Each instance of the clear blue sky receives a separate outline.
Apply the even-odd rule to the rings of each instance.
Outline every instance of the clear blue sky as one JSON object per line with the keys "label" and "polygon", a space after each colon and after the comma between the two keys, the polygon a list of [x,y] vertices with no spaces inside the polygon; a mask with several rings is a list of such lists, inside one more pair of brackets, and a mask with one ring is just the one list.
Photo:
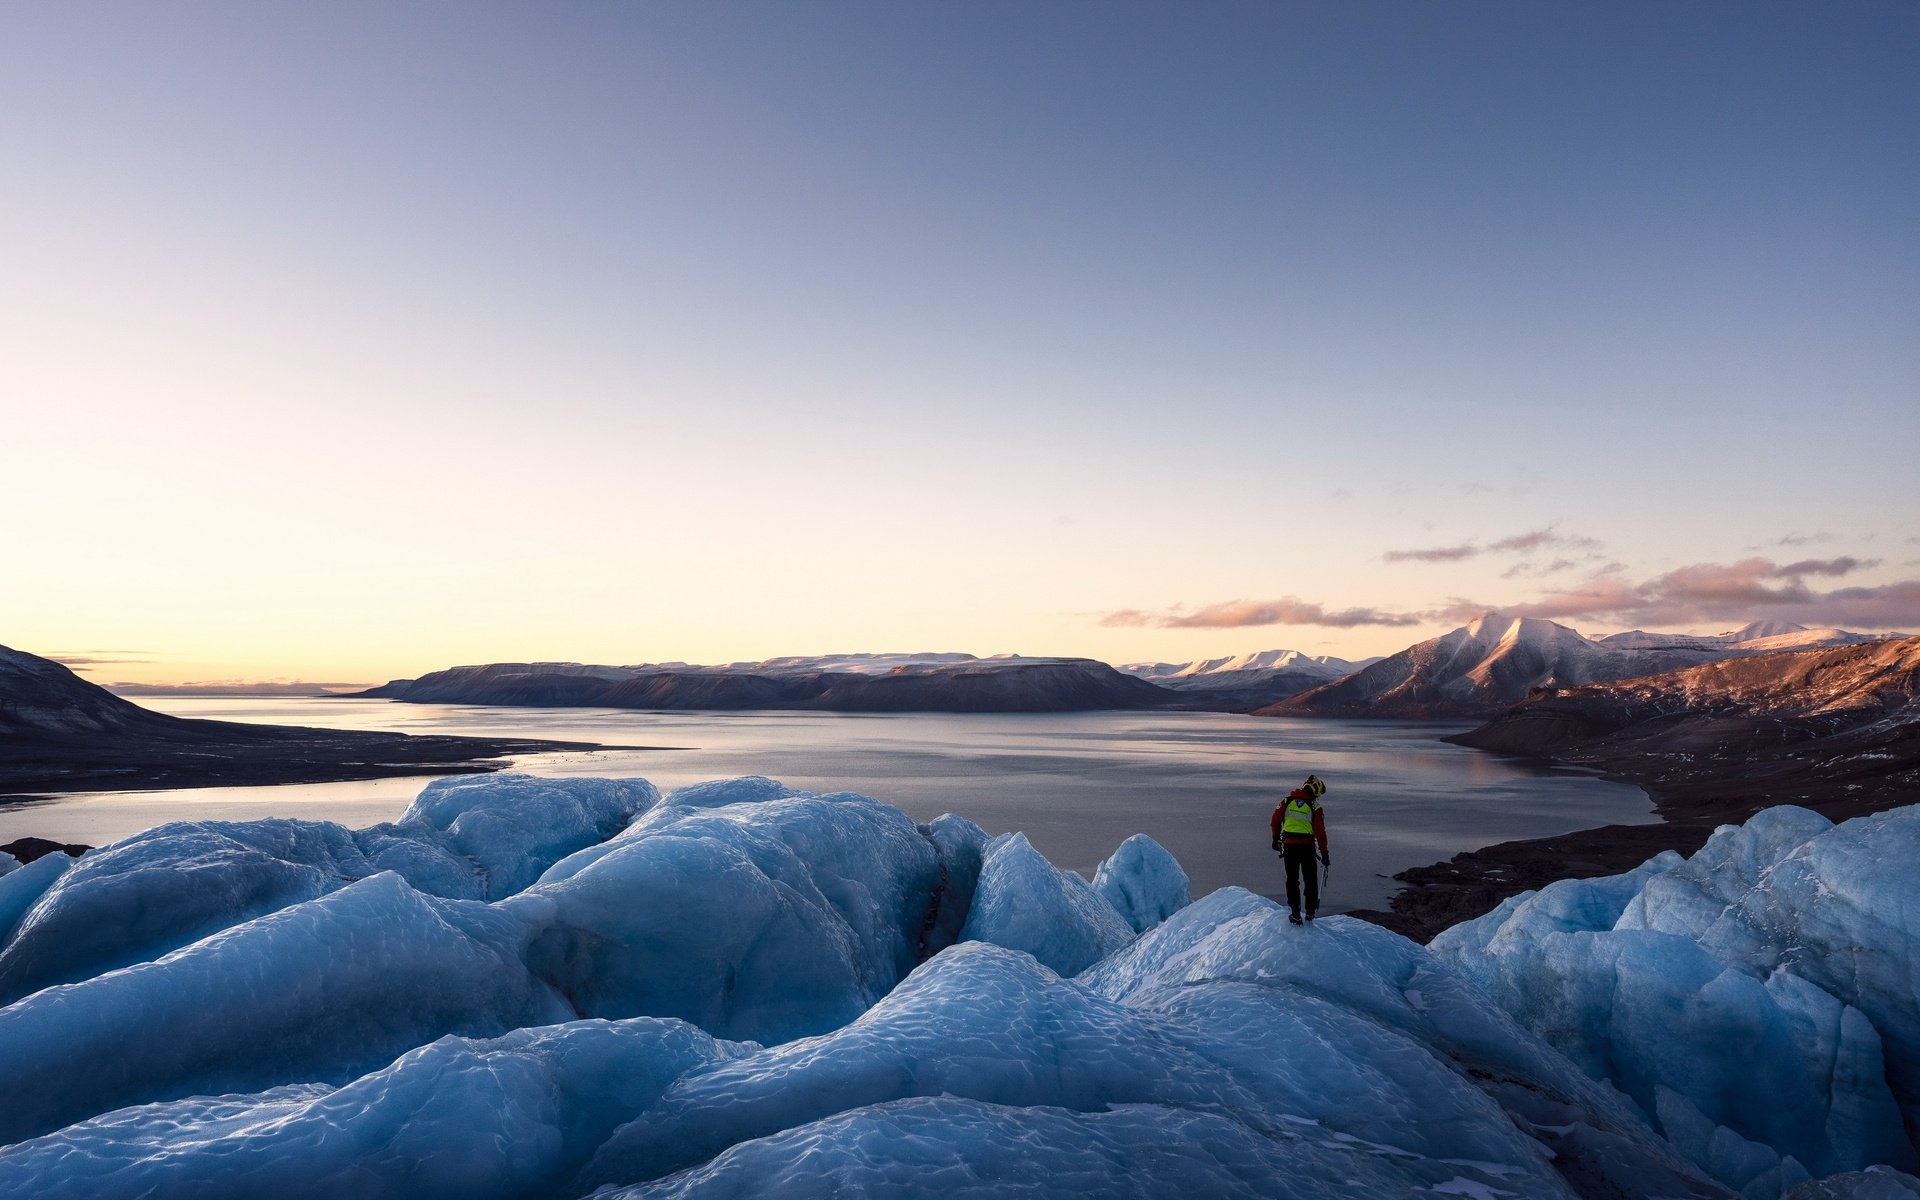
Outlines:
{"label": "clear blue sky", "polygon": [[12,8],[0,44],[0,229],[10,262],[0,297],[0,395],[12,432],[7,543],[18,581],[0,604],[0,641],[46,653],[137,647],[121,677],[380,676],[487,658],[720,659],[843,649],[956,649],[1175,659],[1279,645],[1353,655],[1391,651],[1483,604],[1553,615],[1581,628],[1716,627],[1747,614],[1878,626],[1920,623],[1920,6],[1908,4],[695,4],[42,4]]}

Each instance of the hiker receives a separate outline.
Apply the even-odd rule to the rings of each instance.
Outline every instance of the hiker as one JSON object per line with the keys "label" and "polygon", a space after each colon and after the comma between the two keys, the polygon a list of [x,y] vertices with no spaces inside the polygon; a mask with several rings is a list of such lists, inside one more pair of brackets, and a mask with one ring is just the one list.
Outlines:
{"label": "hiker", "polygon": [[1319,901],[1319,876],[1314,853],[1317,843],[1319,866],[1330,866],[1328,843],[1320,797],[1326,792],[1325,784],[1314,775],[1309,775],[1301,787],[1294,789],[1283,803],[1274,810],[1271,820],[1272,848],[1283,856],[1286,880],[1286,896],[1290,911],[1290,923],[1302,924],[1301,875],[1305,876],[1305,921],[1312,921],[1316,915]]}

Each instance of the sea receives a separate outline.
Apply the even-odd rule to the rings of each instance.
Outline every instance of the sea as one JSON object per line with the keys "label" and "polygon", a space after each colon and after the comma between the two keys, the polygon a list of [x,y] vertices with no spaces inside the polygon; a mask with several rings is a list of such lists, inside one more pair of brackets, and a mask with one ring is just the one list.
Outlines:
{"label": "sea", "polygon": [[[482,707],[339,698],[141,698],[142,704],[177,716],[294,725],[596,742],[608,749],[528,755],[513,760],[509,769],[544,776],[641,776],[666,789],[737,775],[766,775],[808,792],[855,791],[892,803],[920,822],[955,812],[996,833],[1021,830],[1049,860],[1088,876],[1130,834],[1146,832],[1179,857],[1198,895],[1229,885],[1277,896],[1284,881],[1268,840],[1271,810],[1310,772],[1323,778],[1331,860],[1322,911],[1384,906],[1397,888],[1393,873],[1495,843],[1657,819],[1643,791],[1583,772],[1510,759],[1442,742],[1467,723],[1258,718],[1205,713],[923,714],[736,713]],[[0,805],[0,844],[28,835],[98,846],[165,822],[295,817],[359,827],[396,819],[431,776],[355,782],[74,794]]]}

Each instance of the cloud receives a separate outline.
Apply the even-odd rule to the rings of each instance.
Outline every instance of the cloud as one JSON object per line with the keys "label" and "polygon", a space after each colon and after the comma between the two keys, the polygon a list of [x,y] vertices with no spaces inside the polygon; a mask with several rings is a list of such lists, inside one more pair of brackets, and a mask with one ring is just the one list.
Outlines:
{"label": "cloud", "polygon": [[1128,608],[1107,614],[1100,623],[1106,626],[1151,626],[1161,628],[1238,628],[1280,625],[1301,625],[1346,628],[1369,626],[1409,626],[1421,624],[1427,619],[1423,614],[1388,612],[1366,607],[1330,610],[1321,605],[1289,596],[1267,601],[1237,600],[1212,604],[1190,611],[1177,607],[1156,614]]}
{"label": "cloud", "polygon": [[[1807,578],[1836,577],[1877,566],[1879,560],[1843,556],[1824,560],[1803,560],[1782,564],[1760,556],[1733,563],[1693,563],[1635,582],[1620,562],[1607,562],[1584,581],[1520,603],[1492,604],[1466,597],[1453,597],[1437,607],[1421,611],[1395,611],[1363,606],[1336,610],[1291,596],[1265,601],[1235,600],[1189,609],[1181,604],[1162,610],[1121,609],[1103,615],[1100,625],[1181,629],[1222,629],[1281,625],[1350,628],[1366,626],[1403,627],[1446,622],[1460,625],[1488,612],[1565,621],[1596,620],[1646,626],[1675,626],[1707,621],[1742,622],[1759,618],[1776,618],[1809,625],[1834,625],[1874,631],[1920,626],[1920,580],[1822,591],[1808,585]],[[1539,573],[1555,573],[1577,566],[1577,559],[1556,559]]]}
{"label": "cloud", "polygon": [[43,656],[49,660],[79,671],[85,671],[92,667],[103,665],[144,664],[152,661],[151,657],[129,657],[149,655],[147,651],[92,650],[77,652],[51,653]]}
{"label": "cloud", "polygon": [[1477,557],[1483,551],[1478,547],[1470,543],[1447,547],[1406,550],[1389,550],[1382,555],[1384,561],[1391,562],[1411,561],[1428,562],[1453,562]]}
{"label": "cloud", "polygon": [[1544,528],[1509,537],[1489,543],[1488,552],[1527,552],[1538,549],[1551,547],[1556,548],[1593,550],[1599,548],[1601,543],[1595,539],[1577,535],[1563,535],[1556,532],[1556,527],[1550,526]]}
{"label": "cloud", "polygon": [[1804,560],[1776,568],[1777,576],[1797,576],[1812,575],[1837,577],[1877,566],[1881,560],[1877,559],[1860,560],[1849,556],[1843,556],[1827,560]]}
{"label": "cloud", "polygon": [[375,685],[368,683],[333,682],[224,680],[220,681],[195,681],[173,684],[118,682],[103,685],[115,693],[124,696],[318,696],[366,689]]}
{"label": "cloud", "polygon": [[1807,534],[1795,533],[1782,536],[1776,540],[1775,545],[1796,547],[1810,544],[1834,541],[1834,535],[1823,530]]}
{"label": "cloud", "polygon": [[1844,556],[1825,560],[1805,560],[1782,564],[1760,556],[1733,563],[1694,563],[1636,583],[1616,569],[1600,572],[1579,585],[1517,604],[1487,605],[1458,598],[1437,614],[1461,620],[1490,609],[1514,615],[1560,620],[1603,619],[1634,625],[1682,625],[1704,621],[1740,621],[1769,616],[1805,624],[1881,628],[1920,625],[1920,581],[1902,581],[1874,587],[1850,587],[1821,592],[1807,583],[1808,577],[1837,577],[1873,567],[1879,562]]}
{"label": "cloud", "polygon": [[1452,562],[1472,559],[1485,554],[1527,553],[1546,548],[1573,550],[1596,550],[1602,543],[1589,537],[1559,533],[1556,526],[1549,526],[1498,539],[1483,546],[1473,541],[1450,546],[1386,551],[1382,557],[1385,562]]}

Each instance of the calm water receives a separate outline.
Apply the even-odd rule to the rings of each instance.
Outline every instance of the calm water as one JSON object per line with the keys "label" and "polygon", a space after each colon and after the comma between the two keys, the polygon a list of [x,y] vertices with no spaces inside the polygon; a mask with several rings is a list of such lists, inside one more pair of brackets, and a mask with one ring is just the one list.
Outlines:
{"label": "calm water", "polygon": [[[768,775],[807,790],[854,790],[888,801],[922,822],[952,810],[995,832],[1022,829],[1050,860],[1087,874],[1127,835],[1145,831],[1173,851],[1191,875],[1197,895],[1233,883],[1270,895],[1282,889],[1277,860],[1268,847],[1268,817],[1284,792],[1311,771],[1328,781],[1326,801],[1333,867],[1324,906],[1331,911],[1382,905],[1393,890],[1392,873],[1502,840],[1547,836],[1601,824],[1652,821],[1651,804],[1640,790],[1571,772],[1532,767],[1439,742],[1462,725],[1255,718],[1213,714],[877,715],[790,713],[652,713],[590,709],[514,709],[351,700],[147,698],[141,703],[181,716],[349,728],[551,738],[651,748],[531,756],[515,761],[516,769],[543,775],[640,775],[665,788],[744,773]],[[0,843],[27,834],[98,846],[164,821],[292,816],[362,826],[396,818],[425,780],[416,778],[329,784],[85,794],[0,808]]]}

